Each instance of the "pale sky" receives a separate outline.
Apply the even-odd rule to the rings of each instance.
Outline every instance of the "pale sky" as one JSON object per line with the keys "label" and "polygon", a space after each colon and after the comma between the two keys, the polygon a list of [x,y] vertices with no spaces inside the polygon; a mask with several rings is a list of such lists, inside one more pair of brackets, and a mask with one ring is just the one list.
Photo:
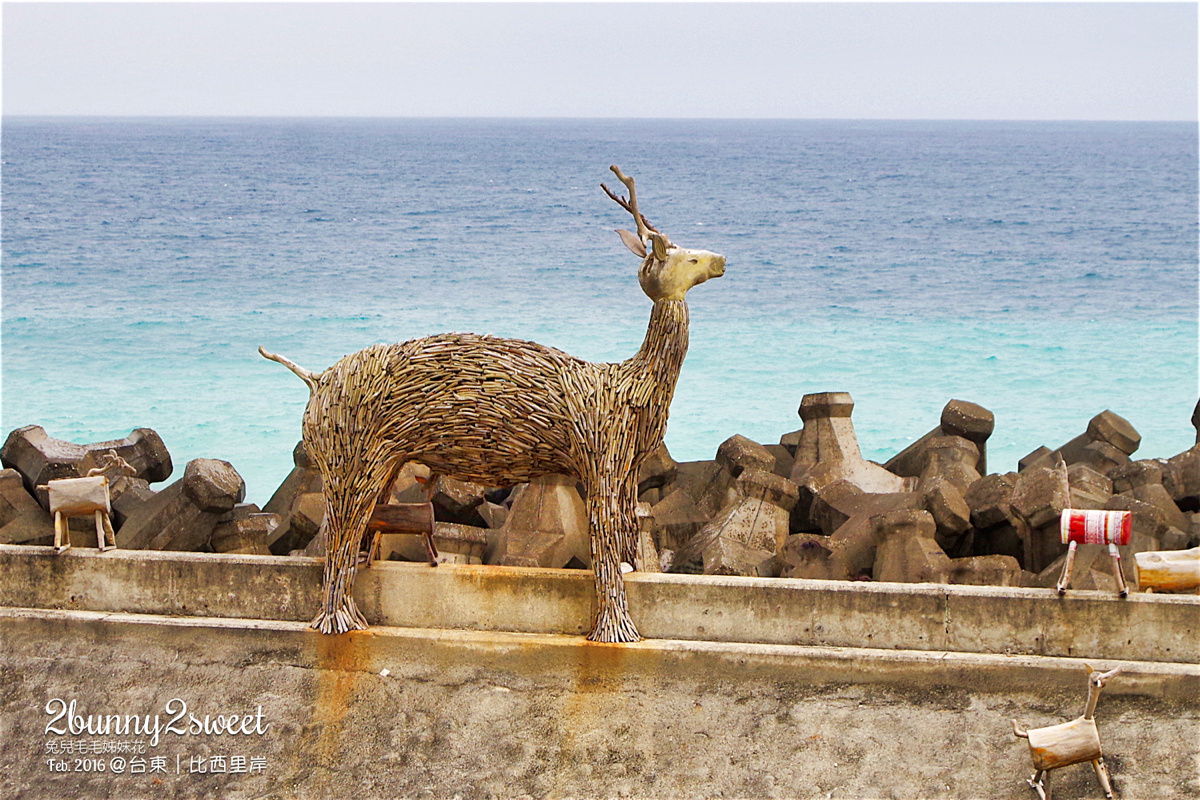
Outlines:
{"label": "pale sky", "polygon": [[1197,120],[1197,3],[915,3],[430,4],[4,3],[2,107],[4,115],[389,116],[642,117]]}

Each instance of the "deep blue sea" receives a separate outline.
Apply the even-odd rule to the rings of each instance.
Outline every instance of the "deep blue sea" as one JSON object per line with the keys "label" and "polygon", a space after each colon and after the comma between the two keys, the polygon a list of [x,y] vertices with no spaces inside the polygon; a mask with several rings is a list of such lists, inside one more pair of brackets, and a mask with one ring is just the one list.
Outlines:
{"label": "deep blue sea", "polygon": [[598,189],[614,162],[636,177],[643,212],[679,244],[726,254],[727,275],[691,291],[691,348],[676,391],[666,442],[678,460],[708,459],[735,432],[768,444],[801,425],[796,408],[806,392],[848,391],[855,400],[854,422],[865,456],[883,461],[937,424],[942,406],[953,397],[980,403],[997,415],[988,468],[1005,472],[1037,445],[1056,446],[1082,432],[1091,416],[1107,408],[1129,419],[1144,437],[1139,457],[1169,457],[1195,443],[1190,418],[1198,395],[1197,125],[1167,123],[508,120],[5,120],[0,145],[3,310],[0,434],[29,423],[77,443],[122,437],[138,426],[161,433],[178,466],[196,457],[226,458],[245,476],[249,500],[263,504],[289,470],[308,390],[293,374],[256,354],[259,344],[316,370],[361,347],[446,331],[472,331],[536,340],[593,361],[624,360],[639,346],[651,306],[635,279],[638,263],[612,231],[631,220]]}

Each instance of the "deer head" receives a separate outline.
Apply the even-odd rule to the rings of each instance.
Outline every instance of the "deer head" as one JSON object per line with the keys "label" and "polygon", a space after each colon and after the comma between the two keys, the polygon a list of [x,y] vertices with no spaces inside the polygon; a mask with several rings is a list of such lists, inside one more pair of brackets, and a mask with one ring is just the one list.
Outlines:
{"label": "deer head", "polygon": [[679,248],[655,228],[638,210],[633,178],[626,175],[615,165],[609,167],[630,192],[628,200],[615,194],[602,183],[601,186],[610,197],[633,216],[638,233],[620,229],[616,230],[629,250],[643,259],[639,272],[639,282],[644,292],[652,301],[683,300],[689,289],[711,278],[721,277],[725,270],[725,257],[708,251]]}
{"label": "deer head", "polygon": [[1083,718],[1092,720],[1099,696],[1107,681],[1122,671],[1122,666],[1106,672],[1102,673],[1085,664],[1088,674],[1088,698]]}

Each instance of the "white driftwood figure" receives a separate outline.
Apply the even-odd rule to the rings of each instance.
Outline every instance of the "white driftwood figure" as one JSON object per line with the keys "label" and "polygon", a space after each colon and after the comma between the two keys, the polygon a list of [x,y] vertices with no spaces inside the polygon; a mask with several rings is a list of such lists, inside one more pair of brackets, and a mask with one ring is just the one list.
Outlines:
{"label": "white driftwood figure", "polygon": [[102,552],[110,547],[115,548],[115,534],[110,520],[111,511],[109,490],[110,482],[109,473],[114,471],[128,475],[136,475],[136,470],[111,449],[105,454],[100,456],[101,466],[91,469],[86,477],[57,479],[49,481],[45,486],[49,497],[50,511],[54,518],[56,555],[71,547],[68,528],[68,518],[74,516],[94,516],[98,549]]}
{"label": "white driftwood figure", "polygon": [[405,461],[422,462],[435,474],[497,486],[517,484],[550,473],[576,476],[586,487],[597,610],[588,639],[605,642],[632,642],[640,638],[628,612],[621,562],[634,563],[637,534],[635,511],[638,466],[662,441],[672,396],[688,344],[688,308],[684,296],[691,287],[724,274],[725,257],[711,252],[678,248],[639,213],[633,180],[615,166],[611,169],[628,189],[628,200],[602,189],[632,215],[638,232],[618,231],[627,247],[641,258],[639,284],[654,303],[643,345],[633,357],[621,363],[590,363],[537,343],[469,334],[438,335],[394,345],[376,345],[347,356],[322,373],[311,372],[260,348],[261,355],[286,365],[306,382],[312,394],[303,418],[303,440],[324,479],[327,541],[323,606],[311,626],[327,634],[368,627],[351,597],[359,544],[378,498]]}
{"label": "white driftwood figure", "polygon": [[1011,721],[1015,736],[1027,739],[1035,772],[1026,782],[1036,790],[1041,800],[1051,800],[1049,771],[1055,769],[1087,761],[1091,763],[1107,799],[1113,797],[1107,768],[1104,762],[1094,712],[1100,693],[1107,681],[1121,671],[1119,667],[1105,673],[1099,673],[1088,666],[1088,698],[1084,713],[1081,717],[1063,724],[1025,731],[1019,728],[1016,720]]}
{"label": "white driftwood figure", "polygon": [[1141,591],[1186,591],[1200,588],[1200,546],[1188,550],[1140,552],[1133,555],[1136,567],[1138,586]]}

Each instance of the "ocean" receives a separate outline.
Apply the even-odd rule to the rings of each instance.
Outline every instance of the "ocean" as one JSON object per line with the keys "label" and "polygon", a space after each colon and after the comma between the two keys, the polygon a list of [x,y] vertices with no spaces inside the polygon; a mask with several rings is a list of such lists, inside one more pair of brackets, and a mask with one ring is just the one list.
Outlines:
{"label": "ocean", "polygon": [[1038,445],[1056,446],[1083,432],[1090,417],[1108,408],[1129,420],[1144,438],[1136,457],[1170,457],[1196,442],[1190,419],[1198,397],[1197,125],[1186,123],[582,120],[4,119],[0,144],[2,319],[0,338],[0,428],[39,424],[54,436],[82,443],[122,437],[138,426],[160,432],[181,475],[185,462],[201,456],[229,460],[248,483],[248,501],[263,504],[289,471],[308,392],[293,374],[257,354],[259,344],[317,371],[361,347],[447,331],[470,331],[535,340],[592,361],[622,361],[640,346],[651,306],[637,284],[637,262],[612,231],[632,220],[599,190],[614,163],[636,178],[641,209],[676,244],[725,254],[727,275],[691,290],[691,345],[676,392],[665,442],[677,461],[707,459],[734,433],[768,444],[802,425],[796,411],[804,393],[846,390],[856,402],[853,419],[864,456],[882,462],[936,425],[948,399],[970,400],[995,412],[988,469],[1006,472]]}

